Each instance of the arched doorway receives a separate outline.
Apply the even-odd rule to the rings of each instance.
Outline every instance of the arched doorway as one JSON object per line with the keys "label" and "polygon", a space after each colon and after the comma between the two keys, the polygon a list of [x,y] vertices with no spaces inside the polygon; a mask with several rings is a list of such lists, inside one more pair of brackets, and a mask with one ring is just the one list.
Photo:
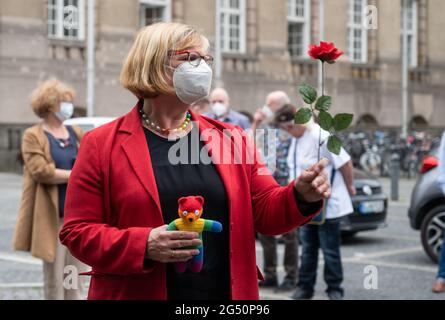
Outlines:
{"label": "arched doorway", "polygon": [[370,129],[374,129],[378,127],[378,123],[376,119],[373,115],[367,114],[365,114],[360,117],[357,122],[357,128],[363,129],[366,130]]}
{"label": "arched doorway", "polygon": [[419,115],[414,115],[416,116],[413,116],[410,122],[410,128],[413,130],[424,130],[428,128],[429,124],[428,122],[423,116]]}

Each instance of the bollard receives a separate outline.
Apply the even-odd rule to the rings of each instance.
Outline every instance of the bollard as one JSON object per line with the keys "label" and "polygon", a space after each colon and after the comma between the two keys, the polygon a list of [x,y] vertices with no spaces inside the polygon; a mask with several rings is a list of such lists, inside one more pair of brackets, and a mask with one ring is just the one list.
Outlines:
{"label": "bollard", "polygon": [[398,201],[399,199],[399,188],[400,168],[400,158],[399,154],[395,153],[394,152],[391,156],[390,175],[391,173],[391,200],[394,201]]}

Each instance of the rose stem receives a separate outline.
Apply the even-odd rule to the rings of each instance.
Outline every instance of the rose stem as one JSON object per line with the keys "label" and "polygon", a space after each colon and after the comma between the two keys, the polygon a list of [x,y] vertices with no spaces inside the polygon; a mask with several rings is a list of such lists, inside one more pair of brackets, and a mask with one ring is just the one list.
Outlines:
{"label": "rose stem", "polygon": [[[325,62],[321,61],[321,75],[322,79],[321,84],[321,96],[324,96],[324,63]],[[320,125],[319,131],[319,135],[318,152],[318,162],[320,161],[320,157],[321,143],[321,136],[322,130],[321,132],[321,127]]]}

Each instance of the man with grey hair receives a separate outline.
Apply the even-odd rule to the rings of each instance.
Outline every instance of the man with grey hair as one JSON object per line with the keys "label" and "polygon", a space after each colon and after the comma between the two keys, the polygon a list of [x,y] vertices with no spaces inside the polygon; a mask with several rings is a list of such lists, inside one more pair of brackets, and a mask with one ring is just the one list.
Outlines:
{"label": "man with grey hair", "polygon": [[204,114],[204,115],[213,119],[239,126],[245,130],[249,129],[251,127],[249,119],[244,115],[231,109],[230,104],[230,98],[226,90],[222,88],[215,88],[210,95],[211,111]]}
{"label": "man with grey hair", "polygon": [[[290,99],[286,93],[282,91],[276,91],[271,93],[267,96],[265,106],[258,110],[254,117],[254,122],[252,127],[254,134],[259,127],[263,130],[258,130],[258,135],[256,135],[257,143],[260,147],[265,159],[265,161],[277,182],[283,186],[289,184],[289,171],[287,161],[288,153],[292,138],[290,135],[283,130],[276,130],[274,137],[277,142],[263,141],[271,136],[266,132],[272,129],[268,124],[274,117],[275,113],[290,103]],[[284,266],[286,274],[283,282],[278,287],[277,270],[277,249],[276,238],[272,236],[259,235],[263,249],[265,280],[259,284],[262,287],[271,288],[276,287],[276,291],[289,291],[295,289],[298,266],[298,243],[296,231],[283,235],[285,246]],[[260,131],[266,134],[259,134]]]}

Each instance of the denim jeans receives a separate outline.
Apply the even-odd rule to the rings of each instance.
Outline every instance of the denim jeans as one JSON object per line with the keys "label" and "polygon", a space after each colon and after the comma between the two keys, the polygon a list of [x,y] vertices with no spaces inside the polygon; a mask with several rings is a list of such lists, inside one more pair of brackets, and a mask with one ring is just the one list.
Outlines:
{"label": "denim jeans", "polygon": [[444,234],[444,239],[442,243],[440,256],[439,259],[439,269],[438,273],[437,278],[442,280],[445,281],[445,231]]}
{"label": "denim jeans", "polygon": [[322,226],[312,225],[307,225],[300,228],[300,238],[302,246],[301,266],[300,264],[298,287],[309,294],[313,294],[316,281],[318,262],[318,252],[321,247],[325,261],[324,268],[324,279],[327,285],[326,293],[338,291],[343,295],[344,291],[340,284],[343,282],[343,272],[341,259],[340,246],[341,242],[340,219],[327,220]]}

